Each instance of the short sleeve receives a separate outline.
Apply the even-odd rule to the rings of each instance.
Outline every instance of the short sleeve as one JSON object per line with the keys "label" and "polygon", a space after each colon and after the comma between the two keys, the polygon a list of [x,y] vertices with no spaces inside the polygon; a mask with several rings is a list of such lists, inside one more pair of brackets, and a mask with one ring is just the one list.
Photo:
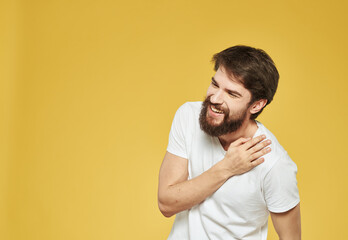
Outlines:
{"label": "short sleeve", "polygon": [[187,123],[185,111],[186,107],[184,103],[177,111],[174,117],[171,128],[169,136],[169,140],[167,150],[169,152],[180,157],[188,159],[187,158],[187,151],[185,143],[185,122]]}
{"label": "short sleeve", "polygon": [[264,194],[265,200],[269,211],[276,213],[286,212],[296,206],[300,202],[299,195],[296,178],[297,170],[297,166],[290,158],[287,154],[284,154],[274,165],[271,169],[267,174],[263,182]]}

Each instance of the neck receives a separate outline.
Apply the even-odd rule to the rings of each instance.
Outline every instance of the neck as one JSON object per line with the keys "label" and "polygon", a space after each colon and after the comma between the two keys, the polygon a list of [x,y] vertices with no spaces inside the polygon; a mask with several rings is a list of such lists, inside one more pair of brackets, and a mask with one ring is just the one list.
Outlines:
{"label": "neck", "polygon": [[245,138],[252,138],[257,130],[258,128],[256,123],[255,120],[246,120],[238,130],[234,132],[224,135],[218,137],[221,144],[225,151],[227,151],[231,143],[242,137]]}

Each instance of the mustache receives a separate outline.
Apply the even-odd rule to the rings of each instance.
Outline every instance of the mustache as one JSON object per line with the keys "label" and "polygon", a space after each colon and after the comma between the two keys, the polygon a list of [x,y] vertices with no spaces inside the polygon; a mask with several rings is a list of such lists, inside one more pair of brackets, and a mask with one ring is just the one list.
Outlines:
{"label": "mustache", "polygon": [[215,106],[213,107],[220,111],[223,111],[225,114],[226,111],[222,106],[221,104],[214,104],[210,103],[210,105]]}
{"label": "mustache", "polygon": [[222,104],[215,104],[210,101],[210,97],[207,97],[204,102],[204,105],[207,107],[211,105],[211,106],[215,106],[213,107],[220,111],[224,111],[222,112],[227,113],[229,112],[229,110],[223,107]]}

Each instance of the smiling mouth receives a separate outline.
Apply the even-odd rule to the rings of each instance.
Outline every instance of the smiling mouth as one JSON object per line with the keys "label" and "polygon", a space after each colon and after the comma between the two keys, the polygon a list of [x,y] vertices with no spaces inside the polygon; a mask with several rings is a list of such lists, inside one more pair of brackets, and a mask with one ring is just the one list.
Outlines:
{"label": "smiling mouth", "polygon": [[221,114],[225,113],[223,111],[216,108],[214,107],[216,106],[210,105],[211,110],[215,113]]}

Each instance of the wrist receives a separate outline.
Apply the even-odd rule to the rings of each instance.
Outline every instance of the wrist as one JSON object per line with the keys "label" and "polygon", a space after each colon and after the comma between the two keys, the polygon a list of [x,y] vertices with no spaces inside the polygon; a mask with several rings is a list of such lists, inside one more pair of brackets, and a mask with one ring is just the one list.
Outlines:
{"label": "wrist", "polygon": [[215,165],[218,173],[220,176],[226,180],[235,175],[231,169],[229,169],[227,164],[226,163],[226,159],[224,158]]}

